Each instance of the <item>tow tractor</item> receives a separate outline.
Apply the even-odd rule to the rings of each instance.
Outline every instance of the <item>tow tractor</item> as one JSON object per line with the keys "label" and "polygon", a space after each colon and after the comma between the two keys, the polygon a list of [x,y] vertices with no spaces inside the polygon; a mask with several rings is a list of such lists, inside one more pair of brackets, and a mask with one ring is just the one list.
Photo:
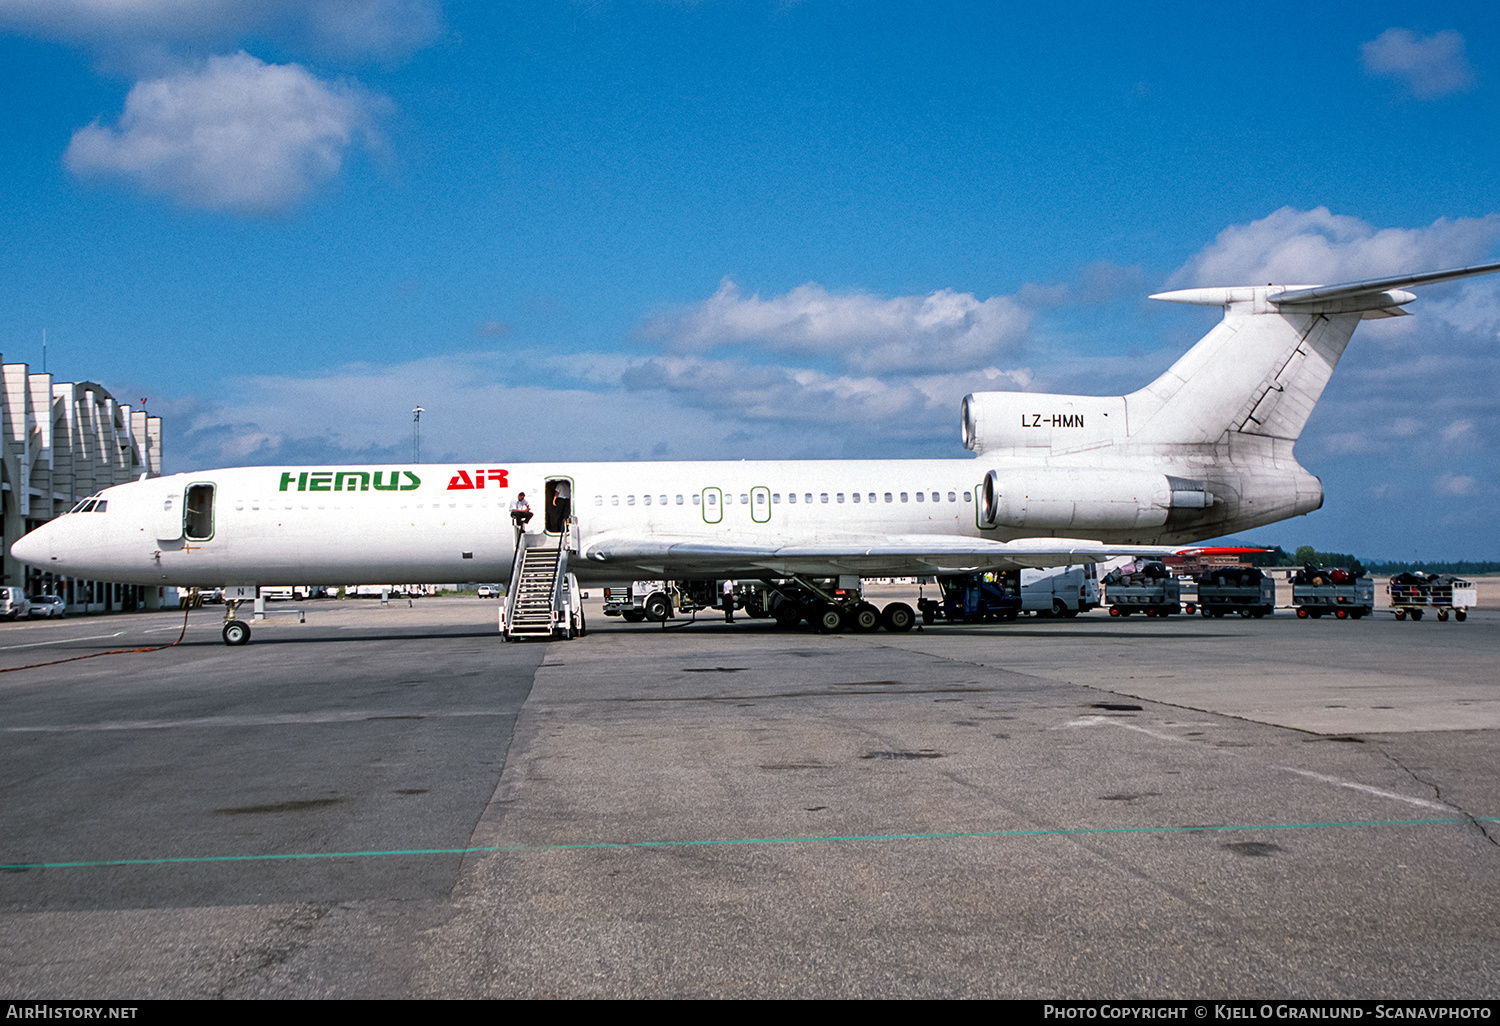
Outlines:
{"label": "tow tractor", "polygon": [[1021,570],[1011,570],[957,575],[942,575],[935,577],[941,593],[941,599],[919,598],[919,608],[924,624],[930,625],[941,619],[951,622],[975,623],[985,621],[1016,620],[1022,608]]}

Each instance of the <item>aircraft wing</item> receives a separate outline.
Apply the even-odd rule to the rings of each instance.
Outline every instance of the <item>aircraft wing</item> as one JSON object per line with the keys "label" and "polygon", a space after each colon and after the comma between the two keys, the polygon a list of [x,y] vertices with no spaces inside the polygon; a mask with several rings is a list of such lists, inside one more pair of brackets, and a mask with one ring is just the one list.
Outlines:
{"label": "aircraft wing", "polygon": [[1106,544],[1091,540],[1048,537],[997,542],[986,539],[921,535],[825,537],[816,542],[767,547],[703,541],[682,541],[609,532],[587,539],[582,546],[583,561],[598,571],[634,568],[659,576],[767,576],[858,574],[862,576],[909,576],[1056,566],[1105,560],[1121,556],[1161,557],[1182,551],[1180,547]]}

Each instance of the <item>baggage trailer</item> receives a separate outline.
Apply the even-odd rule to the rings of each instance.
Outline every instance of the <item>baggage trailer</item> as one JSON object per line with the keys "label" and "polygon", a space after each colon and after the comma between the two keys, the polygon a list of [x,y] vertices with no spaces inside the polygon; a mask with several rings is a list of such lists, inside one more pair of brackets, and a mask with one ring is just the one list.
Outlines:
{"label": "baggage trailer", "polygon": [[1110,616],[1128,616],[1135,612],[1143,612],[1148,616],[1164,616],[1182,613],[1181,586],[1161,562],[1149,562],[1139,566],[1122,568],[1107,575],[1104,580],[1105,590],[1104,602],[1108,604]]}
{"label": "baggage trailer", "polygon": [[1197,601],[1186,604],[1186,613],[1193,614],[1195,606],[1203,617],[1222,617],[1230,613],[1237,613],[1242,617],[1262,618],[1273,612],[1275,604],[1275,581],[1258,570],[1258,568],[1225,568],[1202,572],[1197,575]]}
{"label": "baggage trailer", "polygon": [[1321,585],[1293,583],[1293,603],[1299,618],[1317,618],[1330,614],[1340,619],[1360,619],[1373,611],[1374,597],[1373,581],[1365,576],[1338,584],[1326,583]]}
{"label": "baggage trailer", "polygon": [[1439,621],[1446,621],[1451,614],[1459,622],[1466,621],[1468,608],[1477,605],[1477,590],[1474,583],[1444,575],[1433,575],[1424,579],[1422,574],[1402,574],[1392,578],[1387,588],[1393,612],[1397,620],[1421,620],[1425,610],[1434,610]]}

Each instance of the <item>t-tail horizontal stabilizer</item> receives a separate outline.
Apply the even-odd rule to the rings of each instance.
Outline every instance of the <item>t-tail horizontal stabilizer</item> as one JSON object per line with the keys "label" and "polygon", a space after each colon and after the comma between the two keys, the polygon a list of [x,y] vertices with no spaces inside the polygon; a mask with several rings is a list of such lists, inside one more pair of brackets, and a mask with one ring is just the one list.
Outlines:
{"label": "t-tail horizontal stabilizer", "polygon": [[1149,297],[1160,301],[1196,305],[1223,306],[1251,305],[1254,313],[1363,313],[1366,317],[1397,316],[1405,313],[1398,308],[1417,298],[1407,288],[1444,282],[1500,271],[1500,262],[1459,268],[1330,285],[1282,285],[1194,288],[1160,293]]}

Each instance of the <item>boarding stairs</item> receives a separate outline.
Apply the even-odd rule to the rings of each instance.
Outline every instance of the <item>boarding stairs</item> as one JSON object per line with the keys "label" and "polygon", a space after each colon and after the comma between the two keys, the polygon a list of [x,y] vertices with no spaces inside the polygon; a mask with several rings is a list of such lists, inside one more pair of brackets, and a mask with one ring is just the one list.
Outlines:
{"label": "boarding stairs", "polygon": [[565,530],[559,535],[517,533],[515,556],[505,604],[504,635],[507,641],[522,638],[550,638],[560,632],[563,637],[571,636],[569,625],[571,599],[567,586],[569,552],[577,530]]}

